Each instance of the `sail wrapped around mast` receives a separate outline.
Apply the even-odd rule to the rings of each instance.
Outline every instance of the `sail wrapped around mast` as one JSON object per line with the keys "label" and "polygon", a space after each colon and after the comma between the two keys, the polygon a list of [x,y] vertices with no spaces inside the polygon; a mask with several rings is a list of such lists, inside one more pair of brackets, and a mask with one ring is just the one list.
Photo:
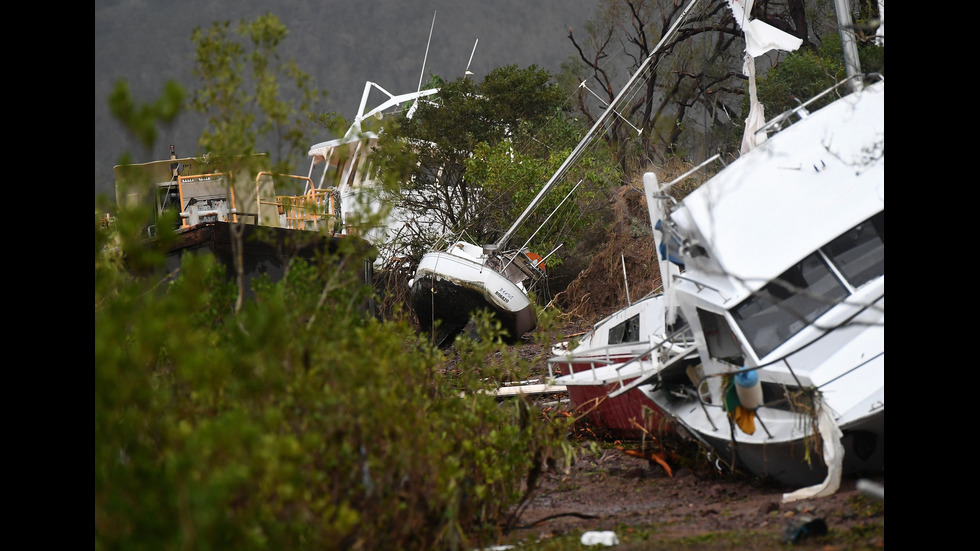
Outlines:
{"label": "sail wrapped around mast", "polygon": [[758,101],[755,74],[755,64],[754,59],[774,49],[785,51],[795,51],[802,43],[802,39],[798,38],[759,20],[749,18],[754,0],[729,0],[729,6],[738,25],[744,32],[746,45],[743,69],[749,80],[750,109],[746,121],[740,153],[745,154],[767,138],[766,134],[758,135],[758,131],[765,123],[764,106]]}

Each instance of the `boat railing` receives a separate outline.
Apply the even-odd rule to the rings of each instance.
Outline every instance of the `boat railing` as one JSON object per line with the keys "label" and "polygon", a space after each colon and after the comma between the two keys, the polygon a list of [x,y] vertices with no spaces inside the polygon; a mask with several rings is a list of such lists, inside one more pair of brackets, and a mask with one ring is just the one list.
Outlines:
{"label": "boat railing", "polygon": [[[554,379],[553,364],[589,363],[589,369],[578,373],[591,373],[593,380],[598,380],[599,374],[595,371],[599,368],[615,365],[616,379],[610,382],[618,385],[617,389],[609,392],[608,397],[613,398],[645,382],[665,369],[698,352],[689,328],[685,327],[672,332],[661,340],[651,336],[651,346],[638,353],[623,352],[623,345],[610,345],[589,350],[588,354],[581,354],[581,362],[576,362],[574,353],[549,359],[549,377]],[[645,361],[652,362],[649,370],[640,365],[640,375],[624,374],[625,369]]]}
{"label": "boat railing", "polygon": [[[279,226],[288,229],[315,231],[326,229],[332,233],[337,232],[337,206],[339,205],[334,188],[314,189],[310,178],[292,175],[279,175],[280,178],[288,178],[304,182],[306,191],[303,195],[294,196],[276,195],[275,201],[265,201],[259,200],[259,204],[269,204],[277,206],[279,213]],[[269,172],[262,172],[256,179],[271,176]]]}
{"label": "boat railing", "polygon": [[695,343],[687,338],[689,331],[685,329],[675,333],[653,349],[659,352],[655,358],[655,362],[652,368],[639,377],[627,384],[620,384],[618,388],[608,393],[608,397],[613,398],[622,395],[636,387],[647,383],[653,378],[662,378],[663,372],[668,369],[698,355],[698,350]]}
{"label": "boat railing", "polygon": [[722,300],[723,304],[728,302],[731,298],[724,294],[722,290],[697,280],[684,274],[678,274],[673,277],[674,280],[688,281],[697,287],[699,292],[702,290],[707,289],[716,293]]}
{"label": "boat railing", "polygon": [[327,228],[332,232],[335,228],[336,217],[334,213],[334,197],[331,189],[319,190],[314,189],[301,196],[277,196],[277,200],[283,208],[283,228],[318,231],[322,228]]}
{"label": "boat railing", "polygon": [[467,242],[468,236],[466,227],[458,231],[449,231],[447,230],[438,235],[436,239],[430,247],[431,250],[440,250],[445,247],[448,248],[451,244],[455,244],[461,242]]}
{"label": "boat railing", "polygon": [[832,93],[836,93],[838,89],[856,79],[867,80],[871,79],[884,80],[884,76],[879,73],[862,74],[853,75],[838,82],[794,108],[783,112],[772,119],[756,131],[756,134],[763,133],[768,134],[769,131],[779,132],[790,123],[791,117],[796,116],[801,120],[809,115],[808,107],[811,106],[822,98]]}
{"label": "boat railing", "polygon": [[[649,356],[638,354],[627,359],[618,361],[614,360],[594,359],[574,363],[588,363],[590,367],[586,370],[574,372],[567,375],[562,375],[564,384],[574,386],[574,382],[567,379],[572,378],[582,382],[578,383],[590,384],[594,382],[600,382],[604,385],[610,384],[619,385],[620,388],[625,385],[627,380],[633,380],[637,375],[631,371],[627,372],[625,368],[636,365],[641,372],[643,371],[641,362],[649,360]],[[555,377],[551,363],[565,363],[556,361],[552,358],[549,362],[549,381],[555,381]],[[613,373],[599,373],[597,368],[616,366]],[[571,359],[566,363],[573,363]]]}
{"label": "boat railing", "polygon": [[[828,385],[871,364],[885,354],[883,350],[873,354],[863,354],[858,358],[854,359],[849,367],[842,369],[840,373],[833,378],[816,384],[808,378],[797,373],[798,369],[794,369],[793,365],[800,362],[791,361],[795,354],[831,333],[827,332],[819,338],[794,352],[759,365],[750,367],[737,365],[715,359],[720,363],[729,366],[726,371],[721,372],[701,374],[697,380],[692,380],[693,387],[687,397],[697,402],[709,423],[716,431],[717,429],[707,408],[725,408],[723,403],[713,403],[705,399],[706,395],[711,395],[704,388],[709,379],[728,377],[741,370],[757,371],[765,369],[771,369],[778,366],[787,372],[795,384],[783,382],[773,382],[768,379],[762,381],[762,385],[771,384],[776,384],[784,388],[784,394],[780,397],[766,400],[760,407],[796,410],[785,391],[785,387],[790,386],[800,391],[808,389],[818,392]],[[764,430],[769,433],[768,429],[762,424]]]}

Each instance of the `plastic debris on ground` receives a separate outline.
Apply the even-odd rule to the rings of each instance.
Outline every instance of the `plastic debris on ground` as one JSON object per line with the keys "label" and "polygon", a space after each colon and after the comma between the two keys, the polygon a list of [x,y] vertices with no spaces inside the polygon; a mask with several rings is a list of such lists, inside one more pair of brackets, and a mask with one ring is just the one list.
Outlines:
{"label": "plastic debris on ground", "polygon": [[798,543],[802,540],[812,537],[817,537],[826,535],[828,531],[827,523],[822,519],[813,517],[808,515],[804,515],[797,520],[789,524],[784,531],[783,538],[784,542],[789,543]]}
{"label": "plastic debris on ground", "polygon": [[590,546],[595,545],[615,546],[619,544],[618,538],[614,532],[610,531],[590,531],[582,534],[581,539],[581,544]]}

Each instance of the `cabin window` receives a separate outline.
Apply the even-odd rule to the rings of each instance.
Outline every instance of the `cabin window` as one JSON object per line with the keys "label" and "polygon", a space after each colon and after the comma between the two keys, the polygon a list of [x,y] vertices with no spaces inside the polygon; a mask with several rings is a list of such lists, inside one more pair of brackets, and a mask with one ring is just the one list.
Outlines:
{"label": "cabin window", "polygon": [[822,250],[851,285],[856,288],[884,274],[884,252],[883,235],[884,213],[883,211],[853,228],[826,245]]}
{"label": "cabin window", "polygon": [[698,308],[697,312],[710,357],[721,360],[736,365],[744,365],[744,354],[740,345],[727,320],[721,315]]}
{"label": "cabin window", "polygon": [[804,328],[848,295],[848,290],[830,269],[820,254],[815,251],[731,310],[732,315],[760,358],[764,357],[781,344]]}
{"label": "cabin window", "polygon": [[608,340],[608,344],[619,344],[639,341],[639,314],[638,314],[615,326],[609,330]]}
{"label": "cabin window", "polygon": [[733,309],[732,315],[760,358],[765,356],[847,296],[850,292],[827,264],[828,259],[853,289],[884,275],[884,210],[838,237],[785,272]]}

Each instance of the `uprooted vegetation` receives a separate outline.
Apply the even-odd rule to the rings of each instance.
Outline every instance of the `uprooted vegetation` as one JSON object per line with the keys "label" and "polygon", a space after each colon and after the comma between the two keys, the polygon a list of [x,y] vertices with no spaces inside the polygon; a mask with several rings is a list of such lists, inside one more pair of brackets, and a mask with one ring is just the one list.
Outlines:
{"label": "uprooted vegetation", "polygon": [[[632,185],[619,187],[611,196],[606,208],[607,227],[594,231],[594,239],[585,243],[580,254],[589,257],[589,261],[571,282],[554,299],[554,305],[560,309],[564,320],[592,323],[626,306],[629,301],[634,301],[661,288],[656,246],[642,186],[642,178],[637,174]],[[704,180],[705,174],[690,177],[679,183],[669,193],[678,200],[698,186]],[[663,181],[685,172],[691,167],[673,157],[657,175]]]}
{"label": "uprooted vegetation", "polygon": [[556,295],[554,302],[569,320],[579,319],[593,321],[627,305],[627,299],[634,300],[644,296],[660,286],[660,278],[655,255],[655,245],[646,208],[646,202],[640,189],[624,185],[611,199],[609,210],[612,219],[608,227],[602,234],[603,239],[589,263],[564,291]]}

